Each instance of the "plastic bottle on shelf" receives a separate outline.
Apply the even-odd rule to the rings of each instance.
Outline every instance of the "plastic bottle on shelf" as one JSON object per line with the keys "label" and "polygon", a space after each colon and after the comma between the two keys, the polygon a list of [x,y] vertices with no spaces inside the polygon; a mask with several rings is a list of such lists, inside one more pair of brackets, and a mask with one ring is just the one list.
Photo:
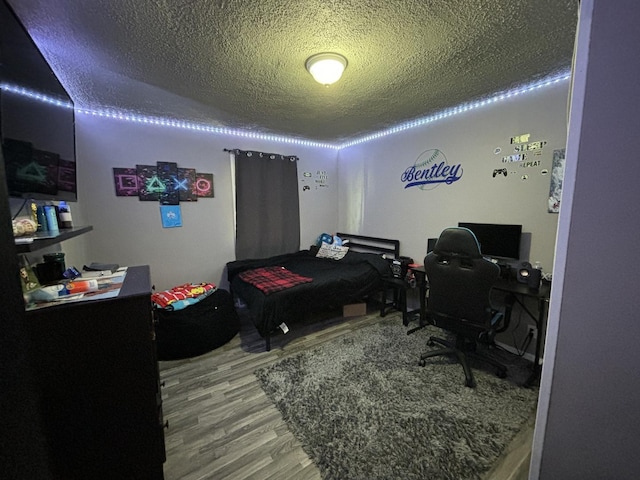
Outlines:
{"label": "plastic bottle on shelf", "polygon": [[60,201],[58,206],[59,210],[60,222],[59,228],[66,229],[72,228],[72,218],[69,205],[64,201]]}
{"label": "plastic bottle on shelf", "polygon": [[37,209],[37,221],[38,225],[37,227],[37,231],[44,231],[48,230],[47,222],[45,214],[44,207],[38,204]]}
{"label": "plastic bottle on shelf", "polygon": [[45,205],[44,207],[45,215],[47,222],[48,231],[55,232],[59,230],[55,208],[53,205]]}

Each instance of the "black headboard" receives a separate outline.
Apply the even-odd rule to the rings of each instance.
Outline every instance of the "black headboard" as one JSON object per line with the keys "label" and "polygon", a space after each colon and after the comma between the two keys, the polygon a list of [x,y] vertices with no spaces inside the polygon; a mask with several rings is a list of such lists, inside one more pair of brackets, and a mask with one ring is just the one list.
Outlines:
{"label": "black headboard", "polygon": [[349,248],[360,252],[385,254],[394,258],[398,258],[400,255],[400,240],[372,237],[338,232],[335,234],[344,241],[349,240],[348,244]]}

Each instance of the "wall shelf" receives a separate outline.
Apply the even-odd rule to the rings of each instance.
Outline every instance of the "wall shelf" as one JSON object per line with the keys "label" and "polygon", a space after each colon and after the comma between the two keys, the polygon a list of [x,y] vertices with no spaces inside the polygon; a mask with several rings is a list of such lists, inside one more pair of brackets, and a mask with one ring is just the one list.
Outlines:
{"label": "wall shelf", "polygon": [[[17,244],[15,246],[17,253],[26,253],[36,251],[59,243],[83,234],[93,230],[93,226],[81,226],[79,227],[73,227],[69,229],[63,229],[54,235],[48,235],[43,238],[38,238],[37,233],[33,243]],[[38,232],[38,234],[46,234],[51,232]]]}

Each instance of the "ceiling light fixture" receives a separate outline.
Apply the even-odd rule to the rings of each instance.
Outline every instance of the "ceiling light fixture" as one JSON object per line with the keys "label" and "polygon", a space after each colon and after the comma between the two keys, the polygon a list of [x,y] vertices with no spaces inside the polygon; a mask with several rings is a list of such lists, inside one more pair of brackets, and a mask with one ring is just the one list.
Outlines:
{"label": "ceiling light fixture", "polygon": [[347,65],[347,59],[342,55],[335,53],[321,53],[309,57],[306,62],[306,68],[316,81],[321,84],[328,86],[338,81],[341,77]]}

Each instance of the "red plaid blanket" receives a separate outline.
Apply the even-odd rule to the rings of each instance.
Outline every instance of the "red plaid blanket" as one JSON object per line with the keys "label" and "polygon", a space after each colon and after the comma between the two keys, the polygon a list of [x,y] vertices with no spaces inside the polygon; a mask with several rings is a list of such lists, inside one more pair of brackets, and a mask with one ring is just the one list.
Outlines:
{"label": "red plaid blanket", "polygon": [[283,267],[275,266],[277,267],[264,267],[245,271],[239,274],[239,278],[261,290],[266,295],[295,286],[299,284],[311,282],[314,279],[296,274]]}

